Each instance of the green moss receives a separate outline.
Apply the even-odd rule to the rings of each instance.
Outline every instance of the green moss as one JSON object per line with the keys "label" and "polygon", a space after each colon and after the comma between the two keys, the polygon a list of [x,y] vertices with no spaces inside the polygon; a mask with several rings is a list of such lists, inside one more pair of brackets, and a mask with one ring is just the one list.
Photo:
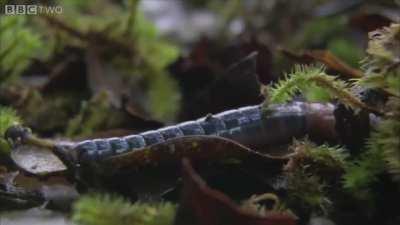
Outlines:
{"label": "green moss", "polygon": [[94,195],[92,196],[84,196],[74,205],[73,216],[73,221],[81,225],[172,225],[175,216],[176,206],[169,203],[147,204],[149,203],[138,203],[132,204],[122,198],[116,197],[112,197],[108,195],[100,196],[102,195]]}
{"label": "green moss", "polygon": [[351,192],[355,196],[359,198],[366,198],[369,194],[370,189],[371,185],[378,181],[378,176],[382,174],[385,170],[385,163],[383,159],[383,152],[370,149],[362,155],[358,160],[353,161],[350,165],[346,170],[344,177],[344,188]]}
{"label": "green moss", "polygon": [[25,125],[31,127],[37,132],[42,132],[46,133],[63,130],[71,116],[75,112],[79,109],[79,98],[82,96],[78,93],[62,92],[56,95],[47,96],[43,96],[38,90],[30,89],[26,92],[26,94],[21,105],[23,106],[19,109],[19,113],[24,122]]}
{"label": "green moss", "polygon": [[359,65],[364,56],[364,51],[353,42],[347,39],[339,38],[337,38],[332,40],[328,43],[327,49],[329,49],[334,55],[343,60],[351,66],[357,68]]}
{"label": "green moss", "polygon": [[339,147],[333,147],[326,145],[316,145],[307,140],[303,141],[295,141],[291,148],[293,149],[294,153],[285,167],[286,175],[288,183],[288,196],[289,206],[310,212],[326,214],[329,210],[331,203],[328,192],[329,186],[335,183],[341,176],[347,165],[347,160],[348,156],[345,150]]}
{"label": "green moss", "polygon": [[395,180],[400,181],[400,123],[400,119],[390,119],[382,122],[377,133],[372,136],[373,144],[377,148],[384,152],[383,153],[384,159],[387,166],[388,171],[393,174]]}
{"label": "green moss", "polygon": [[336,146],[337,147],[333,147],[326,145],[315,145],[306,142],[302,144],[305,146],[305,153],[313,162],[313,164],[317,164],[323,166],[327,168],[336,169],[344,169],[347,163],[346,160],[348,155],[347,154],[345,150],[340,147]]}
{"label": "green moss", "polygon": [[330,95],[324,88],[313,85],[309,85],[311,86],[306,87],[304,91],[304,96],[308,102],[328,102],[332,99]]}
{"label": "green moss", "polygon": [[149,82],[149,88],[148,93],[150,102],[149,103],[149,107],[150,111],[155,118],[165,120],[171,120],[176,114],[180,107],[180,97],[177,84],[165,71],[167,66],[175,60],[178,56],[179,52],[177,47],[160,38],[156,29],[155,26],[146,19],[143,14],[137,13],[133,35],[137,44],[138,50],[143,57],[147,66],[143,70]]}
{"label": "green moss", "polygon": [[324,71],[323,67],[314,66],[296,65],[294,71],[284,77],[286,78],[271,86],[270,86],[267,92],[268,96],[266,102],[269,103],[284,103],[292,100],[295,95],[301,93],[306,93],[308,97],[315,101],[327,101],[336,98],[342,103],[358,111],[361,108],[368,108],[368,106],[363,103],[355,93],[354,95],[352,88],[355,84],[338,79],[334,76],[327,75]]}
{"label": "green moss", "polygon": [[30,64],[32,59],[42,57],[47,55],[49,46],[45,45],[40,35],[31,28],[29,27],[28,22],[31,18],[23,15],[15,16],[6,16],[2,15],[0,18],[0,69],[0,81],[15,81],[18,77]]}
{"label": "green moss", "polygon": [[333,17],[317,19],[314,19],[309,21],[304,24],[303,30],[297,38],[296,37],[291,45],[290,43],[291,49],[306,48],[311,47],[315,45],[319,46],[322,44],[328,43],[332,37],[336,37],[340,34],[346,31],[347,18],[343,16],[337,16]]}
{"label": "green moss", "polygon": [[317,145],[307,140],[301,141],[297,141],[296,139],[290,148],[294,150],[294,156],[290,160],[286,167],[287,170],[292,171],[299,167],[306,167],[306,171],[318,176],[327,175],[323,173],[331,173],[332,176],[334,172],[337,175],[342,172],[346,168],[347,164],[348,155],[346,151],[342,148],[338,146],[318,145]]}
{"label": "green moss", "polygon": [[[138,0],[131,0],[118,3],[105,0],[83,2],[75,0],[66,0],[55,3],[63,8],[63,13],[55,18],[74,31],[69,33],[57,26],[49,25],[42,17],[16,16],[1,16],[0,23],[0,43],[5,43],[0,45],[0,80],[13,80],[31,64],[33,58],[44,58],[50,55],[51,50],[62,50],[66,47],[80,48],[85,52],[98,38],[102,46],[99,56],[109,63],[113,68],[117,68],[116,74],[127,74],[127,77],[123,77],[126,81],[139,83],[146,88],[146,95],[141,107],[147,109],[155,118],[169,121],[173,120],[180,105],[179,90],[176,83],[166,72],[166,68],[179,54],[178,48],[160,36],[155,25],[137,10]],[[101,40],[123,46],[124,50],[130,46],[132,51],[121,52],[110,44],[102,45]],[[83,35],[73,35],[74,32]]]}
{"label": "green moss", "polygon": [[323,67],[312,67],[296,65],[294,70],[290,74],[286,74],[284,79],[281,80],[277,83],[272,86],[270,86],[267,92],[269,96],[268,97],[268,101],[271,103],[284,103],[292,100],[293,96],[299,92],[300,90],[304,90],[311,82],[309,82],[309,77],[314,76],[321,75],[319,74],[325,73]]}
{"label": "green moss", "polygon": [[367,52],[367,56],[362,62],[362,66],[365,76],[358,81],[358,85],[364,88],[373,89],[384,89],[389,98],[381,110],[382,112],[381,119],[376,128],[372,131],[365,147],[361,149],[362,153],[359,157],[353,158],[351,162],[345,167],[345,172],[343,176],[343,187],[347,194],[362,205],[362,210],[369,215],[373,215],[375,210],[382,208],[382,193],[375,191],[378,190],[392,189],[394,184],[385,179],[391,176],[395,182],[400,182],[400,117],[400,101],[398,96],[400,96],[400,68],[398,64],[400,57],[399,47],[400,29],[400,25],[391,25],[391,26],[377,31],[371,32],[369,46]]}
{"label": "green moss", "polygon": [[381,63],[380,66],[385,66],[382,64],[394,63],[398,62],[400,55],[400,24],[393,24],[389,27],[387,27],[369,33],[370,40],[368,44],[367,53],[373,57],[376,61],[376,63]]}
{"label": "green moss", "polygon": [[359,84],[368,88],[382,88],[399,97],[400,95],[400,68],[399,64],[400,56],[400,24],[392,24],[390,27],[386,27],[380,30],[369,33],[370,39],[367,51],[367,57],[362,62],[362,68],[367,76],[365,76],[359,80]]}
{"label": "green moss", "polygon": [[392,174],[395,180],[400,181],[400,121],[396,118],[391,118],[381,121],[376,131],[372,133],[368,143],[366,152],[349,168],[345,176],[344,187],[355,193],[362,191],[365,192],[368,190],[369,186],[378,180],[378,176],[386,171]]}
{"label": "green moss", "polygon": [[150,106],[150,110],[155,118],[168,121],[173,120],[177,113],[180,107],[180,95],[179,95],[177,83],[165,74],[161,74],[159,77],[155,78],[151,85],[149,90]]}
{"label": "green moss", "polygon": [[112,111],[108,92],[104,91],[98,94],[88,101],[82,102],[81,108],[79,113],[69,120],[68,125],[66,131],[66,136],[87,136],[98,130],[107,126],[112,118],[115,117],[113,110]]}
{"label": "green moss", "polygon": [[[126,44],[132,47],[133,51],[132,55],[119,54],[113,49],[104,49],[104,54],[108,57],[106,61],[110,62],[113,66],[119,70],[120,74],[126,74],[125,79],[143,83],[147,89],[146,96],[147,101],[143,108],[147,108],[154,118],[164,120],[172,120],[179,109],[179,90],[175,81],[170,77],[166,71],[166,67],[177,58],[179,51],[177,47],[160,36],[155,25],[136,9],[138,1],[134,0],[125,2],[122,6],[117,4],[113,4],[108,1],[95,2],[86,4],[83,7],[74,0],[59,4],[65,4],[65,10],[63,21],[75,29],[83,33],[91,33],[102,35],[110,40]],[[87,48],[87,42],[75,37],[70,36],[64,33],[62,36],[62,43],[76,46],[80,48]]]}
{"label": "green moss", "polygon": [[4,133],[10,126],[21,123],[21,119],[17,116],[16,111],[11,108],[2,106],[0,106],[0,153],[7,154],[10,152],[10,147],[6,140],[4,138]]}
{"label": "green moss", "polygon": [[360,79],[359,84],[367,88],[383,88],[395,96],[390,96],[383,109],[384,113],[378,126],[369,139],[367,147],[363,154],[348,170],[345,176],[344,186],[356,196],[360,193],[364,193],[364,198],[372,184],[378,182],[379,176],[387,172],[391,173],[395,181],[400,181],[400,120],[400,101],[398,96],[400,96],[400,67],[398,64],[400,57],[400,24],[393,24],[390,26],[370,33],[370,39],[367,50],[368,56],[363,62],[363,68],[366,75]]}
{"label": "green moss", "polygon": [[327,186],[321,181],[320,177],[313,175],[309,173],[305,172],[304,168],[300,168],[295,171],[287,175],[288,184],[288,204],[290,208],[295,208],[310,212],[319,213],[327,214],[332,204],[327,194],[326,189]]}

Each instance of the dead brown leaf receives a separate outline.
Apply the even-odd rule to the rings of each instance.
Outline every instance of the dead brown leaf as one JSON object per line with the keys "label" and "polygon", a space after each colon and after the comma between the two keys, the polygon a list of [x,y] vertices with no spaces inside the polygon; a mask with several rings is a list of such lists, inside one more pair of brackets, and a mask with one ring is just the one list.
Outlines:
{"label": "dead brown leaf", "polygon": [[253,214],[242,209],[237,205],[227,196],[223,193],[217,190],[211,189],[195,171],[188,160],[184,158],[183,163],[183,171],[184,187],[180,205],[176,218],[175,225],[185,225],[189,224],[196,225],[292,225],[296,224],[296,220],[294,216],[288,213],[280,212],[270,212],[265,216],[258,215],[255,213]]}
{"label": "dead brown leaf", "polygon": [[186,157],[197,162],[205,162],[216,161],[231,158],[235,158],[241,160],[250,161],[254,164],[265,164],[270,163],[272,168],[275,164],[277,169],[280,169],[282,164],[287,160],[285,159],[277,157],[273,157],[259,153],[238,143],[228,139],[214,136],[200,136],[190,136],[171,139],[162,143],[153,145],[146,148],[130,152],[112,157],[104,162],[104,166],[111,169],[114,172],[150,167],[165,165],[179,165],[182,158]]}

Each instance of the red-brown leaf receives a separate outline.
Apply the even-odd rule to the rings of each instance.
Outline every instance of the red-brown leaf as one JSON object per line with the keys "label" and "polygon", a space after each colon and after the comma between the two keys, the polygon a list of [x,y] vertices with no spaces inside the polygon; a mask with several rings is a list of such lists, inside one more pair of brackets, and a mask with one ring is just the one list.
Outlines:
{"label": "red-brown leaf", "polygon": [[292,225],[296,224],[296,220],[293,215],[285,213],[271,213],[266,216],[262,216],[246,212],[241,209],[226,195],[216,190],[211,189],[194,170],[188,159],[183,159],[183,176],[184,184],[183,193],[180,206],[176,218],[175,225],[247,225]]}

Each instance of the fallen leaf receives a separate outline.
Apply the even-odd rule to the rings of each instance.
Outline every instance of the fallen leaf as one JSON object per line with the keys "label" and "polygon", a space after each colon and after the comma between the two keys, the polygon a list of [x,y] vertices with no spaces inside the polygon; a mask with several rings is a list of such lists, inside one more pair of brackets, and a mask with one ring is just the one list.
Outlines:
{"label": "fallen leaf", "polygon": [[267,83],[274,79],[272,71],[272,57],[268,47],[258,42],[254,38],[251,40],[243,40],[238,43],[226,45],[220,48],[218,44],[207,39],[203,39],[196,44],[189,56],[180,58],[170,66],[170,71],[174,78],[179,82],[182,94],[182,108],[180,120],[188,120],[199,117],[208,113],[215,113],[229,109],[247,105],[257,104],[264,99],[259,94],[259,82]]}
{"label": "fallen leaf", "polygon": [[[240,177],[240,173],[245,173],[244,170],[249,172],[245,179],[255,181],[247,188],[254,190],[258,187],[267,185],[264,181],[260,181],[255,174],[261,173],[266,176],[270,175],[273,176],[281,171],[282,166],[287,162],[287,159],[280,157],[273,157],[259,153],[248,148],[231,140],[214,136],[188,136],[186,137],[171,139],[163,143],[152,145],[146,148],[136,150],[109,158],[102,161],[93,161],[79,162],[80,166],[76,171],[80,182],[92,187],[97,186],[115,192],[121,193],[128,197],[148,201],[160,200],[164,193],[177,187],[181,159],[185,157],[189,158],[195,162],[200,166],[204,166],[210,175],[222,172],[223,168],[230,168],[230,173],[234,172],[228,176],[221,174],[219,181],[230,179],[235,180],[232,176]],[[260,182],[256,185],[253,183]]]}
{"label": "fallen leaf", "polygon": [[243,210],[237,205],[227,196],[221,192],[210,188],[195,171],[188,160],[184,159],[182,162],[183,166],[183,174],[184,186],[180,205],[176,216],[175,225],[185,225],[189,224],[196,225],[292,225],[296,224],[296,220],[294,216],[290,214],[281,212],[271,212],[264,216],[253,214]]}
{"label": "fallen leaf", "polygon": [[338,58],[329,51],[327,50],[306,50],[299,54],[289,50],[285,49],[281,49],[282,53],[289,58],[299,63],[305,64],[309,64],[315,62],[315,61],[323,63],[327,68],[338,72],[347,78],[359,78],[363,76],[363,71],[353,68]]}
{"label": "fallen leaf", "polygon": [[277,169],[282,168],[279,166],[287,160],[283,158],[274,157],[259,153],[236,142],[225,138],[213,136],[207,136],[197,135],[171,139],[159,144],[152,145],[148,147],[112,157],[100,163],[105,167],[107,172],[115,173],[119,171],[134,170],[149,167],[156,167],[166,165],[179,165],[182,158],[186,157],[196,162],[205,162],[216,161],[233,158],[245,161],[249,161],[253,164],[265,164],[270,163],[271,167],[275,164]]}
{"label": "fallen leaf", "polygon": [[394,22],[394,21],[387,17],[378,13],[360,13],[351,17],[349,22],[351,26],[359,29],[367,33],[387,26],[391,26],[389,25]]}
{"label": "fallen leaf", "polygon": [[11,153],[11,157],[18,167],[25,171],[35,175],[39,175],[43,176],[44,175],[58,173],[66,171],[67,168],[57,156],[53,154],[50,150],[41,148],[36,146],[25,145],[21,145],[13,149]]}

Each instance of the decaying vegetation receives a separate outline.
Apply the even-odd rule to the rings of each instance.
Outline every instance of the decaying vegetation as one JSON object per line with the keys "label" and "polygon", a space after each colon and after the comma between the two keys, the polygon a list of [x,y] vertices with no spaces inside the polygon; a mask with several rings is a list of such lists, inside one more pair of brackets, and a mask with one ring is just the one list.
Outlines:
{"label": "decaying vegetation", "polygon": [[[198,9],[205,9],[216,25],[204,36],[190,40],[179,28],[167,36],[158,30],[156,19],[146,17],[143,0],[113,1],[87,1],[70,0],[38,3],[47,6],[62,6],[63,14],[15,15],[0,15],[0,153],[0,222],[10,211],[25,212],[32,208],[43,208],[62,213],[72,224],[93,225],[206,225],[379,224],[392,225],[400,223],[398,204],[400,200],[400,29],[398,3],[390,1],[375,2],[365,1],[306,1],[299,3],[290,1],[244,2],[235,0],[217,1],[190,1],[176,4],[188,15]],[[293,102],[324,103],[335,108],[329,115],[322,108],[318,116],[307,115],[307,130],[318,131],[293,138],[290,142],[246,146],[236,140],[225,139],[223,135],[184,136],[155,143],[128,153],[86,163],[73,145],[83,140],[126,136],[201,117],[244,106],[261,104],[264,118],[272,117],[271,110],[284,110],[284,106]],[[275,129],[296,129],[289,123]],[[10,1],[1,1],[0,5],[15,4]],[[234,25],[239,23],[243,28],[238,32]]]}

